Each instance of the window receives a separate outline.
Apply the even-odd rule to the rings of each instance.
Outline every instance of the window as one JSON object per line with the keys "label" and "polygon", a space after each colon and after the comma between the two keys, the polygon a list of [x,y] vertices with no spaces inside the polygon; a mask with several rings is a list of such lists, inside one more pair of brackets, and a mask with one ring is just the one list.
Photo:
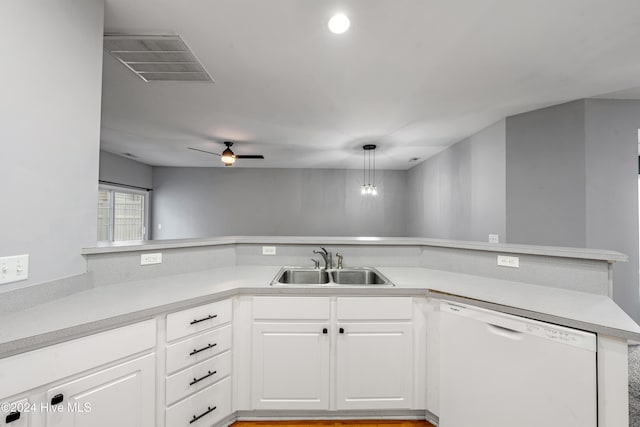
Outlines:
{"label": "window", "polygon": [[100,186],[98,194],[98,226],[97,235],[98,241],[111,241],[146,240],[146,225],[148,193],[144,191],[131,190],[123,188],[104,186]]}

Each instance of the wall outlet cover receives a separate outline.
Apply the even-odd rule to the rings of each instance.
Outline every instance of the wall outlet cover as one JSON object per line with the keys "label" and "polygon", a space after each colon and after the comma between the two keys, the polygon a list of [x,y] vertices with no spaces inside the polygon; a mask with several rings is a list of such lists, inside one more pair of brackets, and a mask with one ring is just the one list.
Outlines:
{"label": "wall outlet cover", "polygon": [[263,246],[262,249],[262,255],[276,255],[276,247],[274,246]]}
{"label": "wall outlet cover", "polygon": [[147,253],[145,254],[141,254],[141,258],[140,265],[146,265],[161,264],[162,262],[162,253]]}
{"label": "wall outlet cover", "polygon": [[489,243],[493,243],[495,244],[499,243],[499,235],[497,234],[489,234],[488,237],[488,241]]}
{"label": "wall outlet cover", "polygon": [[519,268],[519,257],[511,256],[498,255],[497,258],[497,265],[500,266],[512,268]]}

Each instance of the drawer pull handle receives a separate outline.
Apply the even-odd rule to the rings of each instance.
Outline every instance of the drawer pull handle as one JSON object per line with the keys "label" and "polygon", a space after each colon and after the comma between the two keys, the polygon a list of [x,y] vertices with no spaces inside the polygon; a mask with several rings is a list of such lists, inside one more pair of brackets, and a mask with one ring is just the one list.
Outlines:
{"label": "drawer pull handle", "polygon": [[8,414],[5,419],[5,423],[8,424],[15,421],[19,420],[21,416],[21,413],[19,412],[12,412]]}
{"label": "drawer pull handle", "polygon": [[207,317],[199,319],[196,319],[190,322],[190,325],[192,325],[208,320],[210,320],[218,317],[217,316],[216,314],[212,315],[208,315]]}
{"label": "drawer pull handle", "polygon": [[196,354],[214,347],[218,344],[216,343],[212,343],[214,344],[208,344],[208,345],[204,347],[199,349],[195,349],[190,353],[188,354],[191,356]]}
{"label": "drawer pull handle", "polygon": [[51,405],[57,405],[63,402],[64,398],[63,394],[58,394],[54,396],[53,396],[51,400]]}
{"label": "drawer pull handle", "polygon": [[205,375],[198,379],[194,378],[192,382],[189,383],[190,387],[191,386],[217,373],[217,371],[208,371],[208,374]]}
{"label": "drawer pull handle", "polygon": [[210,413],[216,409],[216,406],[212,407],[207,407],[207,410],[203,413],[197,416],[195,415],[193,415],[193,417],[190,421],[189,423],[191,424]]}
{"label": "drawer pull handle", "polygon": [[342,328],[339,328],[339,332],[340,334],[344,334],[345,331],[344,328],[340,327]]}
{"label": "drawer pull handle", "polygon": [[327,328],[323,328],[322,332],[323,334],[327,334],[328,333],[328,329]]}

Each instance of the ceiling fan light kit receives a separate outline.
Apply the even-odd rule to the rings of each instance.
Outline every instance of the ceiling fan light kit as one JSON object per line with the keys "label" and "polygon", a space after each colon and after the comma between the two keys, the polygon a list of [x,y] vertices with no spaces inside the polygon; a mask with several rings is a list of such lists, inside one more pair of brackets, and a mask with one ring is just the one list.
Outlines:
{"label": "ceiling fan light kit", "polygon": [[229,141],[225,141],[226,149],[220,154],[208,151],[190,147],[188,147],[190,150],[202,152],[215,155],[220,157],[225,166],[231,166],[235,163],[237,159],[264,159],[264,155],[236,155],[231,149],[233,142]]}
{"label": "ceiling fan light kit", "polygon": [[225,167],[230,166],[234,164],[236,160],[236,156],[230,148],[231,143],[225,143],[228,144],[226,149],[222,152],[221,157],[221,161],[224,163]]}
{"label": "ceiling fan light kit", "polygon": [[374,196],[378,195],[378,191],[375,185],[375,153],[376,145],[372,144],[367,144],[363,146],[363,184],[361,187],[361,194]]}

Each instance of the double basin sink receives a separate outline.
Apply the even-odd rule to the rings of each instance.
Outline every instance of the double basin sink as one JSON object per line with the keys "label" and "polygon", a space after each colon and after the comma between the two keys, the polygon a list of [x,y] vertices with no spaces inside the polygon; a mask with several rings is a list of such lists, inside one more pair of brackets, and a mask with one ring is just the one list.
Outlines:
{"label": "double basin sink", "polygon": [[283,267],[278,273],[271,284],[274,285],[309,285],[332,286],[385,286],[389,287],[396,286],[392,283],[375,268],[367,267],[358,267],[339,269],[315,269],[296,267]]}

